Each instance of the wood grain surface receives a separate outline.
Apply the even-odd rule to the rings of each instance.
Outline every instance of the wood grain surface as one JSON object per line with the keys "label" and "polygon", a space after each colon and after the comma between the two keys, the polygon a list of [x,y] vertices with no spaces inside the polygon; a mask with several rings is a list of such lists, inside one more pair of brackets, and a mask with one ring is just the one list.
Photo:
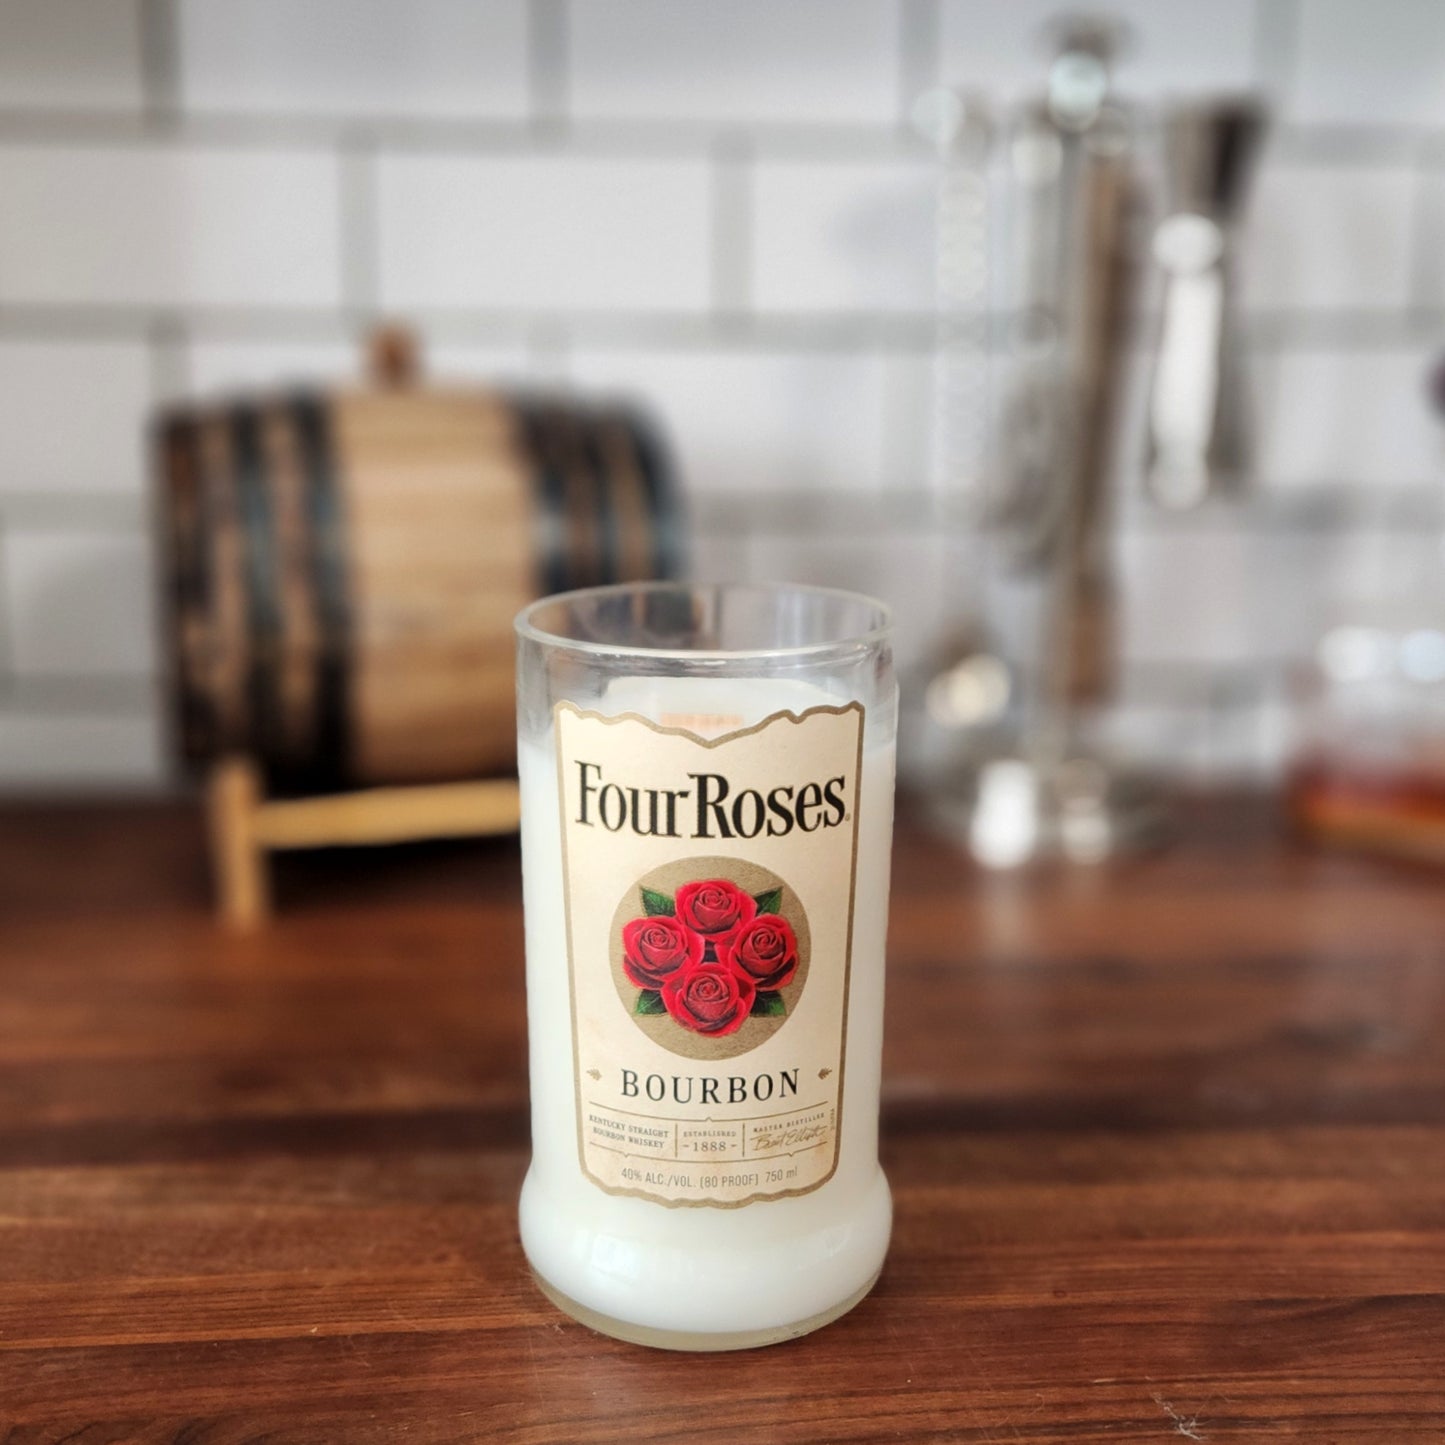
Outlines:
{"label": "wood grain surface", "polygon": [[1437,873],[1293,850],[1260,805],[1238,800],[1195,808],[1186,838],[1159,858],[1101,870],[981,880],[951,851],[904,825],[896,852],[883,1147],[898,1210],[891,1258],[875,1295],[839,1323],[801,1342],[737,1356],[670,1356],[600,1338],[557,1314],[529,1284],[513,1220],[527,1149],[522,935],[515,845],[497,842],[288,857],[279,863],[280,921],[256,938],[225,938],[209,922],[199,818],[186,807],[6,807],[0,818],[0,1442],[145,1442],[747,1442],[1443,1442],[1445,1433],[1445,896]]}

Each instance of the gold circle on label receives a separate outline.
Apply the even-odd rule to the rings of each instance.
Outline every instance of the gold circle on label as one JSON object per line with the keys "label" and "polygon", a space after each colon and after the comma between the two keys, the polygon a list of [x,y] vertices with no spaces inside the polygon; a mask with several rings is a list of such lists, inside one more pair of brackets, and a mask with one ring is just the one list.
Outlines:
{"label": "gold circle on label", "polygon": [[[723,1059],[736,1057],[757,1048],[788,1022],[805,988],[811,952],[808,920],[796,893],[774,873],[748,861],[732,857],[706,856],[675,860],[643,875],[623,896],[614,915],[609,942],[610,967],[619,998],[636,1027],[659,1046],[678,1056],[694,1059]],[[768,909],[786,921],[796,938],[798,964],[790,980],[783,988],[758,995],[760,1011],[749,1012],[734,1032],[711,1034],[696,1031],[666,1012],[659,998],[649,997],[624,971],[624,928],[634,920],[674,908],[678,890],[691,883],[717,881],[731,884],[756,901],[777,894],[777,907]]]}

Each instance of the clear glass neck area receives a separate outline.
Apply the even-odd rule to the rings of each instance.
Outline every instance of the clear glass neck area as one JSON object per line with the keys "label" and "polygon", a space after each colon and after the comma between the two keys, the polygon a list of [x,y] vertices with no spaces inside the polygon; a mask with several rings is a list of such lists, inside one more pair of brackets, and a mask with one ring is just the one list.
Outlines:
{"label": "clear glass neck area", "polygon": [[830,589],[787,585],[726,584],[700,585],[661,583],[593,588],[545,598],[526,609],[518,620],[519,633],[534,640],[599,652],[630,652],[722,656],[729,654],[809,653],[860,646],[889,629],[890,617],[884,605],[862,595]]}
{"label": "clear glass neck area", "polygon": [[519,732],[523,741],[546,734],[554,705],[561,700],[609,715],[634,712],[660,725],[681,727],[705,736],[752,726],[773,713],[857,702],[865,706],[870,743],[892,738],[897,701],[891,662],[891,619],[885,606],[865,596],[838,590],[789,585],[656,583],[595,588],[542,599],[519,615]]}

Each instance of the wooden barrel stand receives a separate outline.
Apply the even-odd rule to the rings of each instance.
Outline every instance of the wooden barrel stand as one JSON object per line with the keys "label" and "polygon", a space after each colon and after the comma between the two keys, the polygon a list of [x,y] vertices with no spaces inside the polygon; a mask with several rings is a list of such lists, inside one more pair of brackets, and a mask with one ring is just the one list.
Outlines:
{"label": "wooden barrel stand", "polygon": [[445,837],[483,836],[514,831],[520,819],[518,782],[511,778],[367,789],[353,792],[297,798],[267,798],[262,771],[251,758],[235,755],[212,763],[207,785],[208,828],[218,909],[226,924],[242,930],[257,927],[272,914],[268,859],[273,851],[322,847],[387,844]]}

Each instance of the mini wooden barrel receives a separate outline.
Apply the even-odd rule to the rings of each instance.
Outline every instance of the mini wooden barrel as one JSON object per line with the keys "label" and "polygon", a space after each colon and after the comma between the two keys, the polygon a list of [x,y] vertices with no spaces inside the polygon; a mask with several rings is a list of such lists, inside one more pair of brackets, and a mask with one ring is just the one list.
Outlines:
{"label": "mini wooden barrel", "polygon": [[404,388],[302,395],[171,412],[160,420],[158,450],[172,630],[173,684],[182,752],[194,764],[237,752],[257,759],[276,791],[315,792],[353,786],[466,778],[506,770],[515,758],[512,617],[533,596],[579,586],[676,575],[680,543],[676,488],[664,454],[644,420],[631,411],[483,392]]}

